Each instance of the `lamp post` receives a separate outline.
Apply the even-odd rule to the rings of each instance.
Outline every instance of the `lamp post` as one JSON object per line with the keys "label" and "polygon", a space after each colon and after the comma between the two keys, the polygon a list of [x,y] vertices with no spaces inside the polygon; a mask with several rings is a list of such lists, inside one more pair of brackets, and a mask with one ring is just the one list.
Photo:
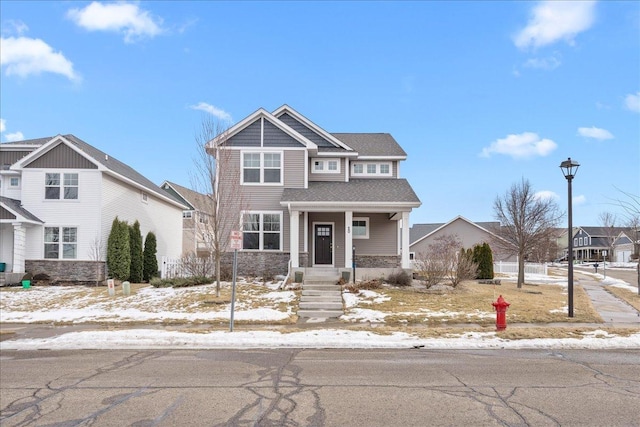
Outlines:
{"label": "lamp post", "polygon": [[560,167],[568,183],[568,317],[574,317],[573,296],[573,247],[572,224],[572,181],[579,167],[579,163],[572,161],[570,157],[561,163]]}

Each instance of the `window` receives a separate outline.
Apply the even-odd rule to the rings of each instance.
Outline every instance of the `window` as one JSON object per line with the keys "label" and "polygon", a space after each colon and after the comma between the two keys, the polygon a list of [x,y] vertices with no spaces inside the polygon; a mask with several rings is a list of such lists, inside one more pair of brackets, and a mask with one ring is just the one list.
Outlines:
{"label": "window", "polygon": [[391,176],[391,163],[389,162],[378,163],[366,162],[357,162],[353,164],[353,175],[381,176]]}
{"label": "window", "polygon": [[282,167],[281,163],[282,157],[282,153],[277,152],[253,153],[245,153],[242,153],[242,184],[250,183],[261,184],[282,184]]}
{"label": "window", "polygon": [[57,199],[74,200],[78,199],[78,173],[66,173],[62,174],[58,173],[45,173],[45,199],[51,199],[55,200]]}
{"label": "window", "polygon": [[576,238],[574,238],[574,246],[578,246],[578,239]]}
{"label": "window", "polygon": [[317,160],[317,159],[313,161],[313,168],[312,173],[340,173],[340,164],[339,159],[329,159]]}
{"label": "window", "polygon": [[142,191],[141,194],[141,199],[143,203],[148,203],[148,194],[146,192]]}
{"label": "window", "polygon": [[10,187],[19,187],[19,178],[17,177],[11,177],[10,180]]}
{"label": "window", "polygon": [[281,250],[281,242],[282,234],[281,230],[282,212],[247,212],[243,214],[242,226],[243,236],[243,249],[248,250]]}
{"label": "window", "polygon": [[581,236],[579,239],[579,246],[583,246],[583,239]]}
{"label": "window", "polygon": [[369,239],[369,218],[363,217],[354,217],[352,221],[352,231],[353,239]]}
{"label": "window", "polygon": [[193,215],[193,211],[183,211],[183,219],[191,219]]}
{"label": "window", "polygon": [[44,259],[77,259],[77,228],[73,227],[45,227],[44,244]]}

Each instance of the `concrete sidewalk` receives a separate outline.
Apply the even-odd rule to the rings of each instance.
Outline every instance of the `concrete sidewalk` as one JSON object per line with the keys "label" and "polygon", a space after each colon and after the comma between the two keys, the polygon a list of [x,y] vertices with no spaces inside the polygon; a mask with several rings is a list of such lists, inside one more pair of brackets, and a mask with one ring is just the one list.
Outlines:
{"label": "concrete sidewalk", "polygon": [[640,326],[640,313],[635,308],[608,292],[600,282],[581,278],[578,283],[587,293],[594,307],[598,311],[604,322],[604,326]]}

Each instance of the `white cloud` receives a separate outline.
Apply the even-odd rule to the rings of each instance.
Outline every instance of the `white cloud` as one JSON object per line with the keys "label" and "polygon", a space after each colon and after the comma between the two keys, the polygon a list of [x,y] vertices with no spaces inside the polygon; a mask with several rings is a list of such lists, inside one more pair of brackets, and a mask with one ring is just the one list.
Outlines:
{"label": "white cloud", "polygon": [[610,132],[604,129],[593,127],[579,127],[578,130],[578,134],[583,137],[601,140],[613,139],[614,137]]}
{"label": "white cloud", "polygon": [[514,44],[521,49],[531,47],[535,48],[555,43],[561,39],[572,45],[574,37],[579,33],[589,29],[595,21],[595,1],[544,1],[537,4],[532,11],[532,15],[526,27],[514,36]]}
{"label": "white cloud", "polygon": [[540,200],[545,200],[550,199],[555,200],[559,200],[560,198],[558,194],[552,191],[546,190],[542,191],[540,191],[534,194],[534,198]]}
{"label": "white cloud", "polygon": [[161,18],[151,16],[149,12],[140,8],[138,4],[122,2],[105,4],[95,1],[81,9],[76,8],[70,9],[67,13],[67,17],[72,20],[75,24],[89,31],[107,31],[120,33],[124,33],[124,39],[126,43],[131,43],[143,37],[153,37],[159,34],[163,31]]}
{"label": "white cloud", "polygon": [[63,54],[59,52],[54,52],[52,48],[42,40],[23,37],[9,37],[0,39],[0,66],[7,67],[5,71],[7,75],[17,75],[22,77],[26,77],[32,74],[39,74],[43,72],[48,72],[60,74],[65,76],[71,80],[79,80],[79,77],[74,70],[72,62],[65,58]]}
{"label": "white cloud", "polygon": [[0,119],[0,133],[1,133],[5,132],[6,128],[6,120],[4,119]]}
{"label": "white cloud", "polygon": [[28,26],[23,22],[19,20],[8,20],[3,23],[2,33],[8,35],[21,35],[28,31]]}
{"label": "white cloud", "polygon": [[549,139],[541,139],[536,133],[530,132],[526,132],[519,134],[510,134],[505,138],[499,139],[491,143],[489,147],[485,147],[480,155],[483,157],[489,157],[493,153],[507,155],[516,158],[527,158],[535,156],[545,156],[549,154],[557,148],[557,144],[553,141]]}
{"label": "white cloud", "polygon": [[4,135],[4,139],[9,142],[17,141],[21,141],[25,139],[23,133],[19,131],[12,133],[8,133]]}
{"label": "white cloud", "polygon": [[581,205],[585,203],[586,202],[586,198],[584,195],[581,195],[573,197],[573,204],[576,205]]}
{"label": "white cloud", "polygon": [[640,91],[635,94],[628,94],[625,98],[625,104],[626,108],[634,112],[636,112],[640,113]]}
{"label": "white cloud", "polygon": [[211,105],[204,102],[199,102],[198,104],[190,106],[191,109],[203,111],[216,117],[217,118],[226,122],[231,122],[232,120],[231,115],[223,110]]}
{"label": "white cloud", "polygon": [[533,68],[547,70],[552,70],[559,67],[561,65],[561,61],[556,55],[544,58],[532,58],[527,60],[523,65],[524,67],[529,68]]}

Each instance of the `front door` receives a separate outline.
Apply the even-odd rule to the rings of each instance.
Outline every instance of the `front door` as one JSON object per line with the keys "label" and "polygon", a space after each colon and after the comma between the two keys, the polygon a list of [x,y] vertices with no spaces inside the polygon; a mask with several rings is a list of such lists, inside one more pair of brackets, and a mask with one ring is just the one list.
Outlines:
{"label": "front door", "polygon": [[332,224],[317,224],[314,226],[315,246],[315,254],[314,265],[332,265]]}

